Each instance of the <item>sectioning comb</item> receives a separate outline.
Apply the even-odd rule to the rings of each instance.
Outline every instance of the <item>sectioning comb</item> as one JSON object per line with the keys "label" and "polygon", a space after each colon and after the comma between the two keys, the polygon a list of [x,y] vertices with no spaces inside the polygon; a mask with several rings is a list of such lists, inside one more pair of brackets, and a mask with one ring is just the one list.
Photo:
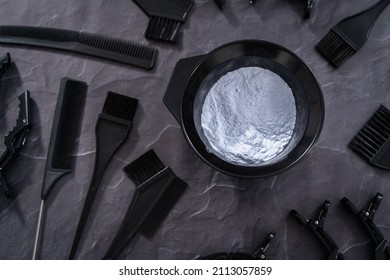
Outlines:
{"label": "sectioning comb", "polygon": [[86,96],[88,87],[86,83],[66,78],[62,78],[52,127],[49,147],[47,156],[44,179],[42,184],[41,203],[39,214],[33,253],[33,259],[37,259],[40,239],[42,219],[44,211],[44,204],[51,193],[53,188],[59,179],[72,172],[74,161],[73,153],[80,133],[85,104]]}
{"label": "sectioning comb", "polygon": [[16,126],[4,137],[4,142],[6,149],[2,156],[0,158],[0,186],[2,187],[7,198],[15,198],[16,194],[10,187],[5,177],[5,171],[12,162],[18,155],[20,151],[24,145],[31,127],[31,117],[30,106],[31,102],[30,95],[29,91],[25,91],[22,95],[19,96],[19,109],[20,107],[18,118],[16,122]]}
{"label": "sectioning comb", "polygon": [[93,56],[148,69],[153,68],[157,54],[157,49],[125,40],[105,36],[86,32],[81,32],[59,29],[38,27],[20,26],[0,26],[0,43],[9,44],[26,45],[35,46],[74,52]]}
{"label": "sectioning comb", "polygon": [[383,194],[377,193],[370,203],[368,208],[360,211],[357,208],[350,200],[345,197],[341,200],[341,204],[345,206],[350,212],[356,216],[366,229],[375,245],[374,256],[376,260],[390,260],[390,247],[387,246],[388,242],[375,224],[374,221],[376,211],[380,205],[383,198]]}
{"label": "sectioning comb", "polygon": [[381,105],[370,119],[349,144],[349,147],[362,157],[367,160],[370,165],[385,169],[390,169],[390,110]]}
{"label": "sectioning comb", "polygon": [[154,235],[163,221],[169,213],[172,208],[187,188],[187,184],[175,175],[171,169],[165,166],[157,156],[153,150],[150,150],[124,168],[125,173],[136,184],[136,190],[130,205],[120,228],[104,259],[116,259],[137,232],[141,232],[146,237],[151,239]]}
{"label": "sectioning comb", "polygon": [[332,65],[337,68],[361,48],[363,47],[367,40],[372,28],[382,11],[390,4],[390,0],[382,0],[365,10],[359,13],[346,18],[333,27],[331,30],[316,46],[317,51]]}
{"label": "sectioning comb", "polygon": [[73,259],[75,255],[79,243],[95,198],[99,184],[106,168],[113,155],[127,138],[131,128],[133,119],[138,103],[137,99],[111,92],[107,94],[102,113],[99,115],[95,130],[96,138],[96,153],[94,169],[92,177],[79,222],[71,250],[69,259]]}
{"label": "sectioning comb", "polygon": [[328,260],[344,260],[343,254],[339,252],[339,248],[334,241],[330,236],[324,229],[324,225],[327,215],[330,204],[329,200],[325,200],[317,218],[311,219],[307,219],[300,215],[297,211],[293,209],[290,211],[290,215],[294,217],[303,224],[307,226],[315,235],[325,247],[329,253]]}
{"label": "sectioning comb", "polygon": [[7,71],[11,64],[11,57],[9,53],[7,53],[2,57],[0,59],[0,77]]}

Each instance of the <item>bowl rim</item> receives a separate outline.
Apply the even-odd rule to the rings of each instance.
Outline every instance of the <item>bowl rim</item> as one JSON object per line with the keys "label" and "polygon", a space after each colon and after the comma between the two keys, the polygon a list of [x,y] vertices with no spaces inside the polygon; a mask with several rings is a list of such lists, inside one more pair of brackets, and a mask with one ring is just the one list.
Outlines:
{"label": "bowl rim", "polygon": [[[186,140],[191,147],[202,160],[215,169],[229,175],[247,178],[258,178],[272,176],[284,171],[296,164],[311,151],[321,132],[325,116],[325,106],[322,91],[319,84],[310,68],[294,53],[288,49],[272,42],[260,40],[241,40],[228,43],[213,50],[202,57],[193,70],[187,82],[181,101],[180,114],[182,130]],[[231,59],[242,57],[243,56],[257,56],[273,60],[275,62],[279,63],[292,73],[301,84],[308,98],[309,115],[306,129],[301,139],[295,147],[283,158],[279,161],[268,165],[256,166],[243,166],[230,163],[207,151],[205,145],[198,134],[193,119],[193,107],[196,94],[202,80],[217,66]]]}

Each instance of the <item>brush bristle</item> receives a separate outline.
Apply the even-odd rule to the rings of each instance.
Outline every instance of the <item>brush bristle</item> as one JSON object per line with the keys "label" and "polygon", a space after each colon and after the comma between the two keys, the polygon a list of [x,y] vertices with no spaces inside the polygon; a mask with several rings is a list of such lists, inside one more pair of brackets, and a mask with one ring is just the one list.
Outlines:
{"label": "brush bristle", "polygon": [[390,137],[390,111],[385,107],[382,104],[379,108],[371,118],[366,124],[359,132],[350,143],[349,147],[368,160],[371,160],[378,151]]}
{"label": "brush bristle", "polygon": [[133,181],[136,186],[138,186],[145,182],[154,176],[161,171],[167,167],[161,162],[161,161],[153,150],[150,150],[128,165],[123,169],[129,178],[129,179]]}
{"label": "brush bristle", "polygon": [[221,10],[223,10],[224,9],[225,1],[226,0],[214,0],[214,1]]}
{"label": "brush bristle", "polygon": [[110,115],[110,116],[129,121],[132,121],[138,104],[138,100],[136,99],[112,92],[108,92],[104,105],[102,112],[104,114]]}
{"label": "brush bristle", "polygon": [[170,185],[158,201],[153,209],[142,224],[140,228],[141,233],[147,238],[152,239],[155,234],[160,226],[171,210],[187,188],[187,184],[180,179],[176,177],[174,181]]}
{"label": "brush bristle", "polygon": [[145,37],[151,39],[167,41],[171,42],[175,42],[177,41],[179,32],[178,32],[181,25],[181,22],[176,20],[167,19],[167,18],[156,17],[152,17],[149,21],[149,22],[148,26],[145,32]]}
{"label": "brush bristle", "polygon": [[341,37],[335,32],[332,29],[316,46],[317,51],[329,61],[333,66],[337,68],[356,52],[351,45],[350,45]]}

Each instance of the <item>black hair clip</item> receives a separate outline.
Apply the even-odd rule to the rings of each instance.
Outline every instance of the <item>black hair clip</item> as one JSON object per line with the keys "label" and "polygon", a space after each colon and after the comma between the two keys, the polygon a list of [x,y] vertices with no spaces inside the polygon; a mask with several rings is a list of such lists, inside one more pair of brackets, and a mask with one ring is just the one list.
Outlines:
{"label": "black hair clip", "polygon": [[360,211],[357,208],[352,202],[345,197],[341,199],[341,203],[355,215],[357,216],[359,220],[368,231],[371,238],[375,245],[375,260],[390,260],[390,249],[387,245],[387,241],[374,222],[375,214],[383,198],[383,194],[377,193],[370,203],[368,208]]}
{"label": "black hair clip", "polygon": [[7,53],[2,57],[0,59],[0,77],[7,71],[11,64],[11,57],[9,53]]}
{"label": "black hair clip", "polygon": [[11,162],[19,153],[20,149],[24,146],[30,127],[30,95],[29,91],[26,91],[21,95],[19,97],[20,102],[19,107],[20,109],[18,118],[16,122],[16,126],[4,137],[4,142],[6,149],[0,159],[0,185],[3,189],[7,198],[15,198],[16,196],[14,192],[10,188],[5,178],[5,174],[4,173],[6,169]]}
{"label": "black hair clip", "polygon": [[317,219],[307,219],[300,215],[297,211],[293,209],[290,211],[290,215],[297,218],[300,222],[309,227],[309,228],[316,236],[326,248],[328,250],[329,254],[328,260],[343,260],[344,258],[343,254],[339,252],[339,248],[334,241],[330,236],[324,229],[324,225],[330,203],[330,202],[326,199],[320,211]]}
{"label": "black hair clip", "polygon": [[249,254],[251,253],[235,252],[230,252],[226,253],[226,252],[217,253],[205,256],[204,257],[200,256],[195,259],[200,260],[264,260],[268,259],[265,252],[269,246],[272,239],[274,238],[275,234],[274,232],[271,232],[256,249],[255,253]]}

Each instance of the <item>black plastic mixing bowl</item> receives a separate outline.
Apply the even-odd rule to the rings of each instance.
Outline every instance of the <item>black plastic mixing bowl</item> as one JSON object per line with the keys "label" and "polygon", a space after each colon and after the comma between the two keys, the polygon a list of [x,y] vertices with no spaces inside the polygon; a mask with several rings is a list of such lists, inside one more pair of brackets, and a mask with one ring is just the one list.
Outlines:
{"label": "black plastic mixing bowl", "polygon": [[[164,97],[165,104],[181,125],[185,138],[199,157],[214,168],[230,175],[242,177],[263,177],[273,175],[283,171],[292,166],[300,160],[309,152],[320,133],[324,118],[324,104],[321,89],[313,74],[300,58],[286,48],[270,42],[254,40],[232,42],[222,46],[205,55],[187,58],[179,60],[176,65]],[[296,106],[296,123],[291,140],[281,153],[274,158],[254,166],[244,166],[230,163],[213,153],[208,151],[213,151],[203,132],[201,125],[201,114],[204,101],[211,87],[224,75],[241,67],[261,67],[272,71],[280,76],[291,88],[295,98]]]}

